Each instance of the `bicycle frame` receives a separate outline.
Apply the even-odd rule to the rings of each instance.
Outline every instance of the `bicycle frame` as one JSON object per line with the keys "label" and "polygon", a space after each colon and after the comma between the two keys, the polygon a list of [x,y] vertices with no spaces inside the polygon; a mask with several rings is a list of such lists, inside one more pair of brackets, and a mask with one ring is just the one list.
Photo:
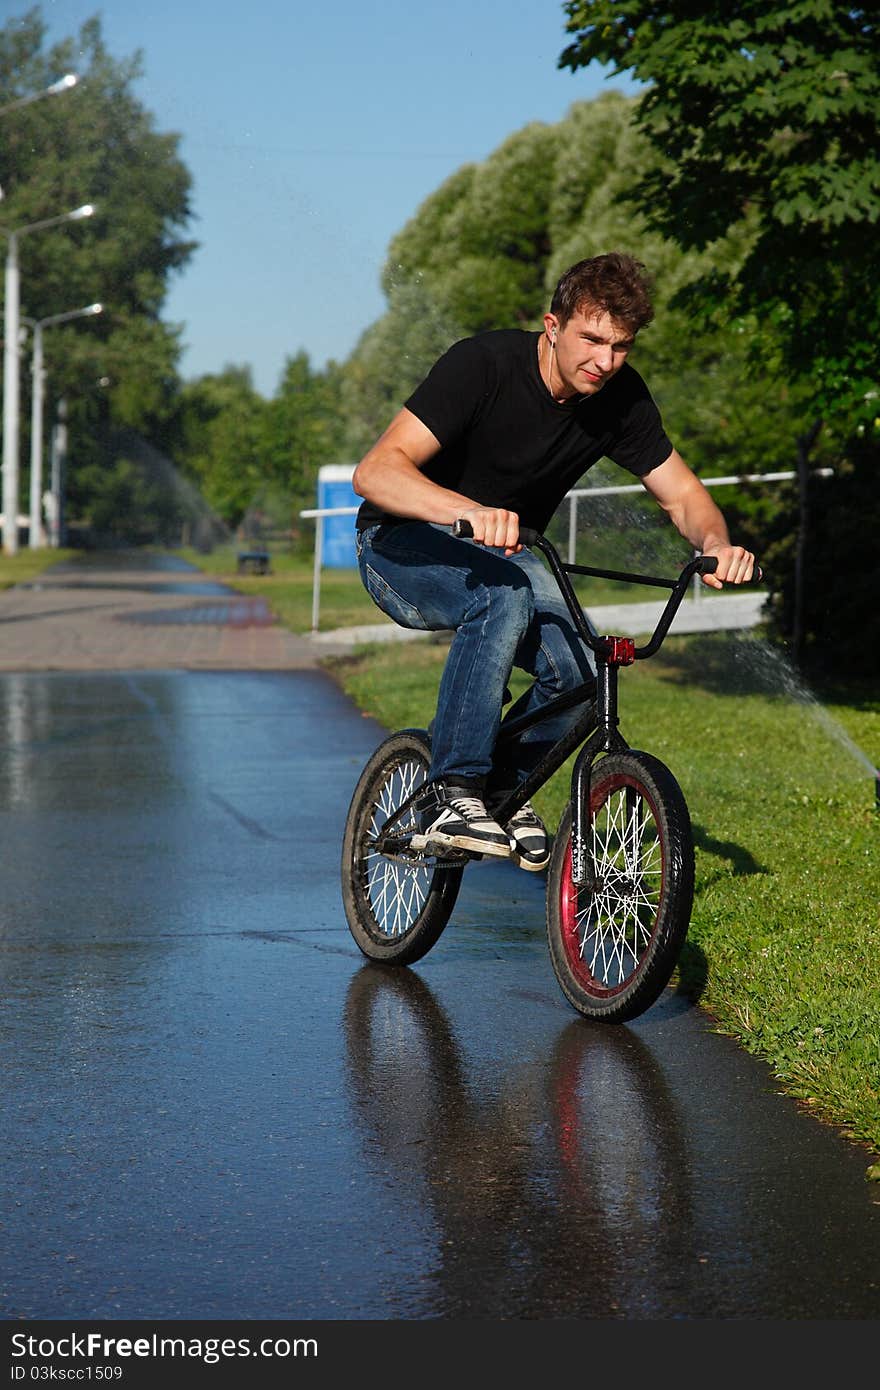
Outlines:
{"label": "bicycle frame", "polygon": [[[566,563],[541,533],[521,528],[522,543],[542,551],[554,576],[578,634],[594,654],[596,662],[596,683],[586,682],[554,698],[536,712],[502,718],[497,741],[501,746],[563,711],[583,704],[584,712],[569,731],[547,751],[525,779],[492,810],[502,824],[554,774],[582,742],[583,746],[572,771],[571,790],[572,816],[572,882],[577,886],[589,886],[594,878],[588,836],[591,772],[598,754],[624,750],[630,747],[619,731],[618,700],[618,668],[657,653],[694,575],[714,572],[716,558],[699,556],[684,566],[677,580]],[[631,582],[672,590],[648,643],[638,647],[632,638],[595,635],[590,629],[569,575],[574,574]],[[404,849],[408,836],[393,835],[394,828],[410,809],[422,789],[418,790],[386,820],[375,843],[379,853],[392,853]]]}
{"label": "bicycle frame", "polygon": [[[583,747],[575,763],[571,781],[572,828],[572,881],[575,886],[591,886],[594,878],[586,828],[589,822],[590,788],[592,765],[600,753],[626,750],[629,746],[619,731],[618,698],[618,668],[654,655],[661,645],[694,575],[714,572],[717,562],[714,557],[697,557],[684,566],[677,580],[566,563],[542,534],[522,528],[522,542],[541,551],[548,562],[579,636],[594,653],[596,664],[595,730]],[[576,574],[642,584],[672,590],[648,643],[638,647],[632,638],[593,635],[572,585],[569,575]],[[503,824],[564,762],[588,731],[580,720],[573,730],[550,749],[520,786],[493,811]],[[592,686],[585,684],[549,702],[540,711],[501,723],[499,741],[515,737],[561,710],[582,702]]]}

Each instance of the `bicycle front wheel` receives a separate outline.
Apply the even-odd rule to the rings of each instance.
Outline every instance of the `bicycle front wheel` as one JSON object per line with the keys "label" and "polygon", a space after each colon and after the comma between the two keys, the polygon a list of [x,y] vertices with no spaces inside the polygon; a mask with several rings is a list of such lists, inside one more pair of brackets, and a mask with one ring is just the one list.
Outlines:
{"label": "bicycle front wheel", "polygon": [[688,930],[693,899],[694,857],[690,819],[682,791],[669,769],[650,754],[631,750],[602,757],[593,767],[588,831],[594,877],[592,885],[577,887],[572,883],[571,808],[565,811],[555,839],[547,886],[547,928],[551,962],[565,998],[584,1016],[616,1023],[634,1018],[655,1002],[672,975]]}
{"label": "bicycle front wheel", "polygon": [[431,758],[430,740],[424,731],[409,729],[392,735],[380,745],[368,762],[355,790],[346,821],[342,859],[342,894],[348,925],[358,946],[370,960],[405,966],[423,957],[436,942],[449,919],[459,891],[464,864],[457,865],[408,850],[405,841],[416,825],[414,812],[410,808],[394,826],[394,843],[380,850],[378,837],[387,823],[426,780]]}

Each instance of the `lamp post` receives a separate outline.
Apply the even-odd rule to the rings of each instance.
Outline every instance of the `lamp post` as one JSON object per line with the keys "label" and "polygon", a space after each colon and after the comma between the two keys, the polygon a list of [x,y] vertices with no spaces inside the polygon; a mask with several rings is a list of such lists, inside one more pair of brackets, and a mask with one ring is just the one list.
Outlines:
{"label": "lamp post", "polygon": [[0,107],[0,116],[18,108],[48,96],[59,94],[75,86],[80,80],[77,74],[67,73],[60,79],[43,89],[16,99]]}
{"label": "lamp post", "polygon": [[36,549],[42,546],[41,504],[42,495],[44,367],[43,354],[43,331],[46,327],[66,322],[77,318],[100,314],[103,310],[102,303],[94,303],[80,309],[50,316],[35,321],[22,315],[22,322],[30,326],[33,332],[32,365],[32,397],[29,549]]}
{"label": "lamp post", "polygon": [[[0,107],[0,116],[46,97],[56,95],[71,89],[79,83],[80,79],[76,73],[67,73],[60,79],[41,90],[16,99]],[[0,200],[4,197],[2,186],[0,188]]]}
{"label": "lamp post", "polygon": [[65,539],[64,478],[67,460],[67,400],[61,397],[57,404],[57,420],[53,429],[51,447],[51,482],[50,491],[53,502],[49,517],[50,546],[57,547],[63,544]]}
{"label": "lamp post", "polygon": [[69,212],[14,229],[0,228],[8,241],[5,277],[4,335],[3,455],[2,476],[3,525],[2,532],[4,553],[10,555],[18,552],[19,440],[19,382],[20,282],[18,262],[18,240],[21,236],[35,231],[92,216],[95,210],[93,204],[86,204]]}

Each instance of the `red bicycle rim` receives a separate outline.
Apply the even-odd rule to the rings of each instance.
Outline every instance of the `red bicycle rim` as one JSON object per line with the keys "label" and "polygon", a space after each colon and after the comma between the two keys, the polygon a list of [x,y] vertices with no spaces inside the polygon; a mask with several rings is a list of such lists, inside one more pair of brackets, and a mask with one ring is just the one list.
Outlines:
{"label": "red bicycle rim", "polygon": [[[637,954],[630,945],[626,948],[633,961],[632,968],[621,972],[622,978],[610,985],[595,975],[583,953],[583,944],[578,914],[588,909],[588,894],[572,883],[571,838],[569,834],[560,882],[560,918],[563,945],[569,968],[581,986],[592,996],[611,998],[630,986],[642,968],[657,931],[665,879],[665,860],[662,841],[658,836],[660,860],[660,890],[650,925],[640,922],[640,933],[644,938]],[[591,820],[614,793],[628,786],[633,788],[650,811],[654,824],[658,825],[657,811],[644,786],[633,776],[619,775],[593,786],[591,798]]]}

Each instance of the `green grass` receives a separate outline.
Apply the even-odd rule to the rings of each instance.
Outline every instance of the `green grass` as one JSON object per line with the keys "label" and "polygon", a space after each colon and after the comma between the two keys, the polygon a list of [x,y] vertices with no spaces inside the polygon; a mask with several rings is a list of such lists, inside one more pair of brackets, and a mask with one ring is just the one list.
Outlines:
{"label": "green grass", "polygon": [[22,549],[12,556],[0,554],[0,589],[8,588],[18,583],[26,582],[38,576],[52,565],[70,559],[77,552],[59,548],[43,548],[38,550]]}
{"label": "green grass", "polygon": [[[695,829],[697,880],[691,928],[677,977],[678,986],[713,1014],[719,1028],[769,1064],[783,1089],[875,1151],[880,1151],[880,972],[877,856],[880,827],[872,775],[845,743],[851,738],[874,766],[880,761],[880,699],[861,689],[836,690],[827,710],[791,695],[797,685],[759,639],[719,635],[668,639],[660,656],[621,673],[621,727],[631,746],[649,749],[671,767],[685,792]],[[440,643],[380,644],[329,664],[355,702],[390,728],[411,724],[422,726],[430,719],[446,649]],[[549,824],[555,826],[568,791],[565,768],[534,799]]]}

